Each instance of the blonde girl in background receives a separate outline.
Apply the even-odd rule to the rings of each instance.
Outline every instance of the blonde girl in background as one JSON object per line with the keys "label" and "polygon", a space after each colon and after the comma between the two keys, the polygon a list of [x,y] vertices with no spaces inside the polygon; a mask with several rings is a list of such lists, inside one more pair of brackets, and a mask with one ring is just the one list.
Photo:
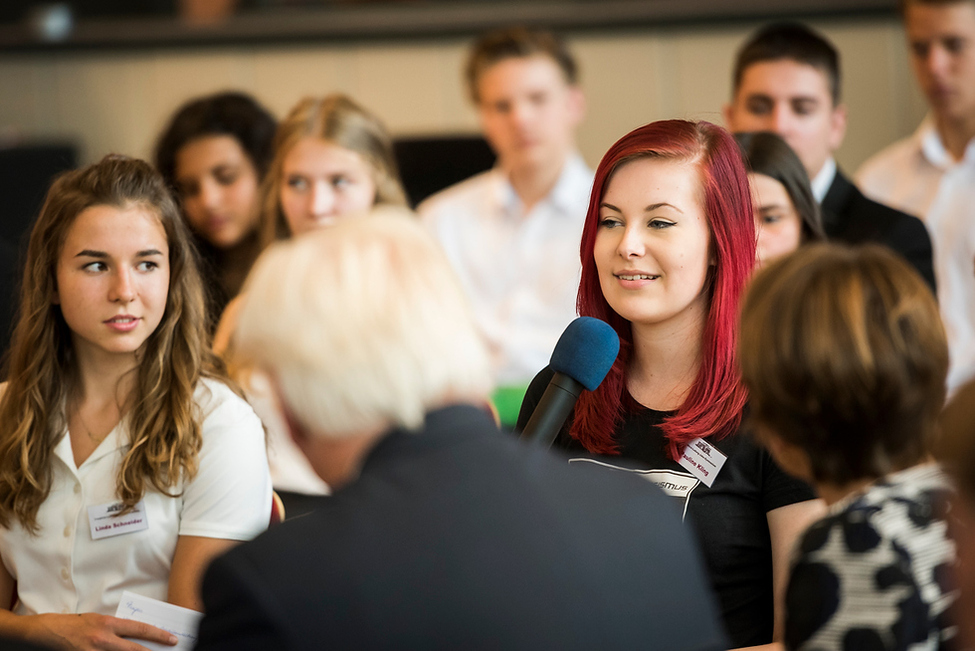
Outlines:
{"label": "blonde girl in background", "polygon": [[[313,231],[347,217],[365,215],[372,207],[381,205],[406,206],[406,196],[400,181],[390,136],[379,119],[345,95],[333,94],[321,98],[309,97],[300,101],[280,124],[275,139],[275,152],[262,188],[263,231],[262,238],[264,244]],[[329,489],[314,472],[288,436],[279,416],[267,399],[268,393],[260,378],[244,378],[240,380],[247,385],[248,395],[268,429],[268,451],[274,485],[283,502],[288,516],[299,515],[314,507],[315,497],[327,493]],[[214,350],[232,362],[231,340],[235,329],[240,301],[230,303],[221,320],[214,339]]]}

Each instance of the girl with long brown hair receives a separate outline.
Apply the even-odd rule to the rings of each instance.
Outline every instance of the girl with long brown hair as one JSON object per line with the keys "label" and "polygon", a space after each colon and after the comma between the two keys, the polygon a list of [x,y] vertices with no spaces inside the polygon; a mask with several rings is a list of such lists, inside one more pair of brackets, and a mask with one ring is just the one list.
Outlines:
{"label": "girl with long brown hair", "polygon": [[198,585],[208,560],[234,542],[254,537],[269,521],[271,493],[261,424],[247,404],[230,389],[207,347],[203,290],[189,233],[160,176],[142,161],[114,156],[60,177],[52,186],[30,238],[17,323],[0,410],[0,633],[67,649],[126,648],[124,637],[174,644],[167,632],[113,617],[123,590],[199,609]]}

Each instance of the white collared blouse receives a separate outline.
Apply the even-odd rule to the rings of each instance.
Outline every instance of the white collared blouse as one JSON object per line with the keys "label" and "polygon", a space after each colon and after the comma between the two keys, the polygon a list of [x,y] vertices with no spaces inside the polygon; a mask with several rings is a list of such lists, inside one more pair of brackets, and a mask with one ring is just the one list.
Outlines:
{"label": "white collared blouse", "polygon": [[96,612],[113,616],[123,590],[166,601],[169,575],[177,540],[182,535],[248,541],[268,526],[271,504],[271,488],[262,425],[250,406],[219,381],[201,380],[194,395],[203,415],[203,442],[199,457],[199,470],[191,482],[180,481],[174,493],[182,493],[177,497],[166,496],[148,487],[143,502],[148,528],[99,539],[93,538],[88,508],[117,504],[116,487],[117,468],[129,446],[124,419],[80,466],[76,467],[67,430],[54,449],[52,490],[38,512],[39,534],[33,537],[16,522],[10,529],[0,528],[0,559],[16,582],[19,599],[14,612],[20,614]]}

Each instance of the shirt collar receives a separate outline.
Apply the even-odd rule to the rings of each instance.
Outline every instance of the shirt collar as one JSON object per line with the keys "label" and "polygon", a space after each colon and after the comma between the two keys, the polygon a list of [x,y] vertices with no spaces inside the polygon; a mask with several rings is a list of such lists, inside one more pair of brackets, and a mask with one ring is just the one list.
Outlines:
{"label": "shirt collar", "polygon": [[[123,422],[120,422],[98,445],[88,458],[82,463],[81,467],[94,462],[108,454],[112,453],[124,445],[122,439]],[[66,428],[63,435],[54,448],[54,454],[74,473],[80,470],[75,464],[69,433]]]}
{"label": "shirt collar", "polygon": [[507,175],[501,168],[496,166],[490,170],[489,174],[491,178],[490,182],[492,187],[491,194],[497,210],[506,215],[515,215],[519,211],[521,204],[520,200],[511,183]]}
{"label": "shirt collar", "polygon": [[[489,406],[485,402],[483,406],[466,403],[458,403],[428,411],[424,416],[423,424],[412,431],[401,427],[392,427],[383,434],[367,454],[363,461],[359,478],[389,463],[396,464],[404,464],[404,454],[412,454],[464,440],[465,436],[458,436],[459,431],[468,434],[483,431],[497,432],[497,428]],[[356,480],[348,483],[348,487],[355,486]]]}
{"label": "shirt collar", "polygon": [[920,125],[914,136],[921,154],[927,161],[938,169],[945,170],[954,165],[954,159],[944,146],[934,124],[933,118],[929,114]]}
{"label": "shirt collar", "polygon": [[[958,163],[945,147],[935,127],[932,116],[928,115],[921,124],[913,136],[921,154],[930,164],[943,171],[947,170]],[[963,162],[975,163],[975,138],[967,144],[963,158]]]}
{"label": "shirt collar", "polygon": [[834,181],[837,171],[837,167],[834,157],[829,157],[815,177],[810,180],[812,192],[817,202],[821,204]]}
{"label": "shirt collar", "polygon": [[[580,184],[588,184],[591,191],[592,175],[581,156],[578,152],[572,152],[565,161],[559,176],[553,188],[542,202],[550,202],[554,207],[563,212],[578,210],[578,188]],[[499,204],[503,210],[509,214],[515,213],[521,209],[522,203],[508,177],[501,168],[497,167],[492,171],[496,174],[497,189],[496,194]]]}
{"label": "shirt collar", "polygon": [[559,177],[549,197],[553,204],[563,212],[578,210],[578,189],[581,184],[588,184],[591,193],[592,176],[582,158],[577,152],[573,152],[566,161]]}
{"label": "shirt collar", "polygon": [[925,462],[905,469],[893,472],[842,498],[827,508],[830,515],[836,515],[851,508],[873,488],[893,485],[931,487],[941,487],[948,489],[950,484],[941,467],[937,462]]}

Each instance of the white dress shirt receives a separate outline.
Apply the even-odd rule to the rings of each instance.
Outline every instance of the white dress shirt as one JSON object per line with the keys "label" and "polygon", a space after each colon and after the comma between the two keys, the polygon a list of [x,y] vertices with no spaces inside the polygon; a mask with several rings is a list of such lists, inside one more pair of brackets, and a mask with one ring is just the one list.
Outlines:
{"label": "white dress shirt", "polygon": [[475,318],[491,349],[499,385],[526,385],[539,370],[546,366],[559,336],[576,315],[575,305],[581,270],[580,241],[594,175],[578,154],[573,154],[566,162],[552,192],[527,212],[505,173],[498,167],[463,181],[427,199],[417,208],[425,224],[441,243],[472,303]]}
{"label": "white dress shirt", "polygon": [[93,540],[88,508],[117,503],[116,482],[118,464],[130,447],[124,419],[80,466],[76,467],[68,431],[55,446],[52,458],[52,489],[38,511],[39,534],[33,537],[15,521],[9,529],[0,527],[0,556],[8,572],[17,582],[17,614],[96,612],[113,616],[124,590],[161,600],[167,599],[169,574],[177,541],[183,535],[248,541],[269,526],[271,489],[261,424],[251,407],[220,381],[202,380],[194,396],[203,413],[202,444],[198,459],[198,472],[191,481],[180,481],[172,490],[176,497],[165,496],[148,485],[143,500],[148,529]]}
{"label": "white dress shirt", "polygon": [[821,205],[827,194],[835,179],[837,171],[837,166],[833,158],[829,157],[824,164],[819,172],[810,181],[811,188],[815,199]]}
{"label": "white dress shirt", "polygon": [[951,393],[967,380],[975,376],[975,140],[969,142],[962,160],[956,161],[943,145],[932,121],[929,117],[911,137],[895,143],[869,159],[858,172],[857,180],[865,194],[923,219],[931,236],[940,308],[947,335],[951,360],[948,377],[948,388]]}

